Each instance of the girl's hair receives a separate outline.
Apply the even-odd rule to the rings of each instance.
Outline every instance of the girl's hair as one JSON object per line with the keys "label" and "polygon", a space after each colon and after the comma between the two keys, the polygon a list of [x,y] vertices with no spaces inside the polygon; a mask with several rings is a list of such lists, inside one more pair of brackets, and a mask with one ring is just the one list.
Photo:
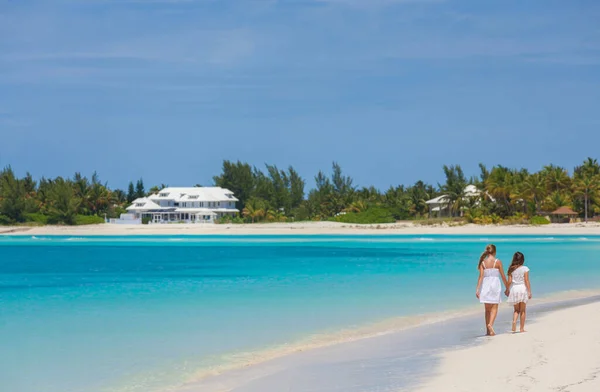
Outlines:
{"label": "girl's hair", "polygon": [[508,275],[512,274],[516,269],[524,264],[525,259],[524,255],[520,252],[516,252],[513,257],[511,265],[509,267],[508,271]]}
{"label": "girl's hair", "polygon": [[496,253],[496,246],[492,244],[488,244],[490,245],[487,245],[483,253],[481,254],[478,265],[478,267],[479,269],[481,264],[488,256],[492,255],[495,255]]}

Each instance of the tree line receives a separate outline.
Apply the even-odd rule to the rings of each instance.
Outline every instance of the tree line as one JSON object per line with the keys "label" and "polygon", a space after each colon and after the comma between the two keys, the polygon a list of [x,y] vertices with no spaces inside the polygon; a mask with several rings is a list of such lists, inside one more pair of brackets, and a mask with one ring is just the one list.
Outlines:
{"label": "tree line", "polygon": [[[570,173],[566,168],[550,164],[535,172],[498,165],[489,168],[480,163],[478,176],[467,177],[460,165],[443,166],[445,183],[432,185],[419,180],[411,186],[397,185],[382,191],[374,187],[358,187],[352,178],[344,173],[340,165],[334,162],[329,172],[319,171],[314,178],[315,187],[306,192],[306,180],[291,166],[284,170],[268,163],[262,170],[245,162],[224,160],[220,174],[213,178],[214,185],[230,189],[239,200],[240,217],[230,219],[236,222],[331,220],[353,223],[380,223],[429,217],[430,211],[427,201],[442,195],[446,208],[433,214],[437,216],[462,217],[475,223],[498,223],[504,220],[524,221],[564,206],[570,207],[586,219],[600,213],[600,166],[596,159],[589,158]],[[89,179],[77,172],[70,178],[41,179],[36,182],[28,172],[22,179],[17,177],[10,166],[0,171],[0,224],[35,222],[41,224],[81,224],[102,222],[105,217],[118,217],[134,199],[156,193],[168,185],[160,184],[146,190],[142,179],[129,183],[127,190],[111,189],[94,172]],[[475,196],[467,192],[466,185],[474,185],[478,191]]]}
{"label": "tree line", "polygon": [[[470,221],[478,223],[498,223],[503,220],[526,222],[528,218],[545,214],[563,206],[571,207],[585,219],[600,212],[600,166],[596,159],[589,158],[580,165],[574,168],[572,176],[565,168],[550,164],[537,172],[531,172],[526,169],[513,169],[500,165],[489,168],[480,163],[478,176],[467,177],[460,165],[443,165],[445,183],[434,185],[419,181],[409,186],[400,185],[381,191],[374,187],[357,187],[350,176],[344,174],[340,165],[334,162],[330,173],[319,171],[314,179],[315,185],[305,197],[304,190],[305,182],[291,166],[287,171],[279,170],[276,166],[266,165],[266,173],[243,162],[224,161],[221,174],[214,178],[215,184],[232,190],[239,199],[238,207],[242,213],[240,220],[253,222],[265,220],[335,220],[352,223],[381,223],[430,217],[431,212],[426,201],[443,195],[444,208],[433,216],[464,217]],[[467,185],[473,185],[478,192],[468,192]]]}

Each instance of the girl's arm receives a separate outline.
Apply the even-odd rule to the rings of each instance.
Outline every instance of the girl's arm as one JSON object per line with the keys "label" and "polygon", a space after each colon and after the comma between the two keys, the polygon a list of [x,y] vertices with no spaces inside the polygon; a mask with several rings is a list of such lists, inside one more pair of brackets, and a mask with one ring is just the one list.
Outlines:
{"label": "girl's arm", "polygon": [[498,260],[498,264],[499,264],[498,268],[500,272],[503,282],[507,290],[508,288],[509,290],[509,284],[503,269],[502,261]]}
{"label": "girl's arm", "polygon": [[476,297],[479,298],[480,296],[480,290],[483,278],[484,272],[484,270],[482,264],[480,264],[479,267],[479,276],[477,285],[476,290]]}
{"label": "girl's arm", "polygon": [[532,298],[532,294],[530,282],[529,275],[529,271],[526,271],[524,275],[526,287],[528,292],[528,296],[530,300]]}
{"label": "girl's arm", "polygon": [[512,283],[512,275],[509,275],[508,278],[507,286],[505,291],[505,295],[508,296],[510,293],[510,287]]}

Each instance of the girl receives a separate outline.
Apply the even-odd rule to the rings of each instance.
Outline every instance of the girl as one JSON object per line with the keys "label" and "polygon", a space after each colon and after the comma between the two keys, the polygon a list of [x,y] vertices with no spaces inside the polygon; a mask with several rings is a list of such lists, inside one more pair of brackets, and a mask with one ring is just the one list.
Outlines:
{"label": "girl", "polygon": [[524,255],[520,252],[515,252],[512,262],[508,270],[508,284],[511,290],[507,289],[505,293],[508,295],[508,303],[513,305],[514,309],[512,327],[512,333],[516,332],[517,321],[520,316],[520,332],[525,332],[526,308],[527,301],[532,298],[529,276],[529,268],[523,265],[525,260]]}
{"label": "girl", "polygon": [[507,280],[503,270],[501,261],[496,258],[496,246],[492,244],[486,246],[485,250],[480,257],[478,265],[479,272],[479,277],[476,290],[476,296],[485,306],[485,310],[486,336],[494,336],[495,332],[493,326],[497,315],[498,305],[501,301],[502,288],[500,278],[506,287],[508,288]]}

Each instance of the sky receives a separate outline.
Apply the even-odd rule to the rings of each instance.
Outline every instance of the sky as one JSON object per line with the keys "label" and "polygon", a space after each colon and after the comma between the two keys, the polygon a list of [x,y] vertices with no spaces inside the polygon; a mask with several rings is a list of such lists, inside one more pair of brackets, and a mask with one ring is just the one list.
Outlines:
{"label": "sky", "polygon": [[478,162],[537,170],[551,162],[571,169],[589,156],[600,159],[600,3],[596,0],[489,0],[29,0],[0,0],[0,166],[11,165],[19,175],[29,171],[36,177],[72,176],[76,171],[89,175],[95,170],[109,186],[123,188],[132,180],[142,177],[147,186],[163,183],[173,186],[211,185],[224,159],[246,161],[261,168],[266,162],[284,168],[292,164],[313,185],[313,176],[321,169],[329,171],[334,160],[361,186],[375,185],[380,188],[423,180],[434,184],[443,180],[442,164],[460,164],[468,175],[478,174]]}

